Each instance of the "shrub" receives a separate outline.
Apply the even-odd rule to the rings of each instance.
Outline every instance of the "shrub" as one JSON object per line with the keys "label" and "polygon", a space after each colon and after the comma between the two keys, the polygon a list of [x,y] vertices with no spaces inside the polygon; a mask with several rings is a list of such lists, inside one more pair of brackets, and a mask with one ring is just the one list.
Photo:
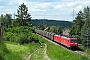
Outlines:
{"label": "shrub", "polygon": [[32,42],[32,41],[39,42],[38,37],[37,35],[33,33],[34,31],[34,27],[22,26],[18,27],[8,28],[5,28],[4,33],[4,40],[7,41],[16,42],[22,44]]}
{"label": "shrub", "polygon": [[21,44],[28,43],[29,41],[26,35],[22,34],[21,33],[18,37],[18,42]]}

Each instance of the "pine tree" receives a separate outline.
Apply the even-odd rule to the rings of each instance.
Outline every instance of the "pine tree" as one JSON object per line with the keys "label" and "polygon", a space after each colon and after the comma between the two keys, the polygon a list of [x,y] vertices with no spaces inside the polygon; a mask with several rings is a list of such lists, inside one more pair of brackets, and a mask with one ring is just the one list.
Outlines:
{"label": "pine tree", "polygon": [[81,32],[81,28],[83,27],[84,23],[83,18],[84,20],[83,16],[83,12],[81,11],[80,10],[76,17],[74,21],[75,24],[74,24],[70,30],[70,31],[69,35],[73,37],[77,37],[79,41],[80,44],[81,42],[81,38],[80,40]]}
{"label": "pine tree", "polygon": [[90,9],[87,5],[87,8],[84,8],[84,17],[85,23],[82,29],[81,33],[81,37],[83,41],[82,40],[82,44],[86,47],[89,46],[90,49]]}
{"label": "pine tree", "polygon": [[25,3],[21,4],[17,10],[17,16],[16,14],[17,20],[16,18],[18,25],[22,26],[26,26],[28,21],[29,23],[31,20],[31,16],[28,12],[28,7],[25,7],[27,6],[23,4]]}

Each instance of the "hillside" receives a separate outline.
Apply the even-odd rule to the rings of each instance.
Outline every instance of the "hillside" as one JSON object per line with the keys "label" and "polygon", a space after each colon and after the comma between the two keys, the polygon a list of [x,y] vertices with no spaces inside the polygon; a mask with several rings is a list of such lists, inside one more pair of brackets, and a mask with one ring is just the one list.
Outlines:
{"label": "hillside", "polygon": [[40,19],[32,19],[31,21],[34,26],[39,26],[43,24],[44,25],[49,26],[53,26],[54,25],[55,26],[60,25],[62,27],[69,27],[73,25],[74,23],[68,21],[64,21],[54,20]]}

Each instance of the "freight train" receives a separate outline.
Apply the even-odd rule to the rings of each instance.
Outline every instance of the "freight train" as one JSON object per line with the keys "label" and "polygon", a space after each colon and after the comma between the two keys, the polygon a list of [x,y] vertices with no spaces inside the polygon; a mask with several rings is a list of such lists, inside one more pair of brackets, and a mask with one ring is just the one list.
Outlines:
{"label": "freight train", "polygon": [[77,38],[67,37],[61,35],[57,35],[54,33],[48,32],[43,30],[39,30],[35,29],[35,32],[49,39],[53,41],[55,41],[65,46],[70,48],[77,47],[78,47],[78,39]]}

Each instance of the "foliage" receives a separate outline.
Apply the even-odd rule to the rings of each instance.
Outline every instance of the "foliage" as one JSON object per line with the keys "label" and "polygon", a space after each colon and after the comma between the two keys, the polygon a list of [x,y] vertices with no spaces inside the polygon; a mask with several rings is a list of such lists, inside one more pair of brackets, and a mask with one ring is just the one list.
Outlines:
{"label": "foliage", "polygon": [[4,15],[2,13],[0,17],[0,22],[4,22]]}
{"label": "foliage", "polygon": [[82,11],[79,11],[78,15],[77,13],[77,16],[74,21],[75,23],[72,27],[70,34],[70,36],[75,35],[79,35],[80,37],[81,33],[80,32],[82,27],[84,23],[83,19],[83,15]]}
{"label": "foliage", "polygon": [[82,33],[81,34],[82,42],[83,46],[87,47],[87,45],[90,49],[90,8],[88,7],[84,9],[84,16],[85,20],[84,18],[85,22],[85,23],[81,31]]}
{"label": "foliage", "polygon": [[18,27],[8,28],[4,28],[4,39],[5,41],[9,41],[16,42],[22,44],[32,42],[32,41],[39,42],[38,37],[37,35],[32,32],[34,32],[34,28],[32,27],[24,26],[20,26],[22,27]]}
{"label": "foliage", "polygon": [[79,11],[78,15],[77,13],[77,16],[74,21],[75,24],[71,27],[73,28],[70,28],[69,36],[76,37],[78,38],[78,42],[81,43],[82,41],[80,37],[81,35],[81,30],[84,24],[84,16],[82,11]]}
{"label": "foliage", "polygon": [[27,8],[25,4],[24,6],[24,3],[20,5],[17,10],[17,16],[16,14],[17,19],[16,17],[16,23],[20,26],[26,26],[28,24],[25,22],[31,21],[31,16],[28,12],[28,6]]}
{"label": "foliage", "polygon": [[44,30],[46,27],[46,25],[42,24],[41,24],[37,27],[41,30]]}
{"label": "foliage", "polygon": [[2,22],[2,25],[8,28],[9,27],[11,27],[11,14],[7,14],[5,15],[1,14],[0,18],[0,22]]}
{"label": "foliage", "polygon": [[49,32],[52,32],[58,34],[62,34],[62,31],[60,26],[50,26],[48,29]]}
{"label": "foliage", "polygon": [[34,26],[39,27],[37,26],[43,25],[47,27],[48,25],[48,27],[51,26],[61,26],[61,28],[66,27],[67,27],[67,28],[72,26],[74,23],[72,22],[66,21],[62,21],[52,20],[42,19],[38,20],[32,19],[31,21]]}

